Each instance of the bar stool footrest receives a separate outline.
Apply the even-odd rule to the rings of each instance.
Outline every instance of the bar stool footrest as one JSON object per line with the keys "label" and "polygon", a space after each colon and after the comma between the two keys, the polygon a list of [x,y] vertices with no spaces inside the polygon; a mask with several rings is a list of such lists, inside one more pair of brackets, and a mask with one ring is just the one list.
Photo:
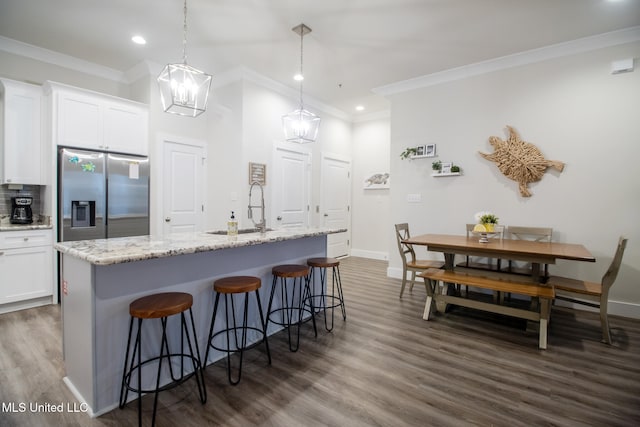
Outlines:
{"label": "bar stool footrest", "polygon": [[[264,333],[261,329],[254,327],[231,327],[233,328],[224,329],[213,334],[210,341],[210,347],[216,350],[226,352],[233,352],[242,351],[246,350],[251,349],[263,343],[264,337]],[[235,334],[235,330],[243,330],[243,329],[255,331],[259,333],[261,337],[261,339],[246,346],[242,347],[229,348],[225,348],[219,347],[213,344],[214,341],[217,336],[222,334],[226,334],[227,330]]]}
{"label": "bar stool footrest", "polygon": [[[200,364],[197,358],[185,353],[177,353],[169,355],[157,356],[143,361],[140,365],[133,366],[130,371],[127,372],[124,377],[126,381],[125,388],[132,392],[151,393],[159,392],[171,389],[185,382],[196,374],[200,368]],[[143,366],[155,361],[162,359],[168,359],[170,364],[172,358],[177,358],[190,360],[193,366],[194,361],[198,369],[187,373],[181,374],[181,378],[175,379],[171,378],[172,381],[156,390],[155,388],[151,389],[139,389],[129,384],[133,374],[134,373]]]}

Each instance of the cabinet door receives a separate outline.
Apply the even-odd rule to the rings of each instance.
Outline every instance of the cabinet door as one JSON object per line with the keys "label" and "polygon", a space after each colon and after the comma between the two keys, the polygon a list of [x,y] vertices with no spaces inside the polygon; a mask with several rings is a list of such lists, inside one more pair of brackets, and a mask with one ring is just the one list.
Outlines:
{"label": "cabinet door", "polygon": [[0,304],[9,303],[53,295],[53,282],[52,265],[53,259],[51,246],[41,246],[29,248],[0,250],[0,284]]}
{"label": "cabinet door", "polygon": [[41,160],[41,87],[15,82],[3,82],[4,90],[4,128],[3,155],[1,168],[1,183],[8,183],[38,185],[42,185]]}
{"label": "cabinet door", "polygon": [[107,150],[117,152],[147,155],[147,129],[148,115],[146,110],[133,106],[115,103],[106,103],[104,109],[104,144]]}
{"label": "cabinet door", "polygon": [[91,97],[73,93],[60,92],[58,103],[58,136],[57,145],[103,150],[103,142],[100,118],[100,101]]}

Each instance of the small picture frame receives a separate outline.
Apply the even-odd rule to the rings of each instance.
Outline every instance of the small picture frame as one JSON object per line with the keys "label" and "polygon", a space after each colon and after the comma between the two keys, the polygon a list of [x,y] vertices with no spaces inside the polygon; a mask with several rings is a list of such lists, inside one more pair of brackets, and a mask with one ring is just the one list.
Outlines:
{"label": "small picture frame", "polygon": [[257,183],[263,186],[267,185],[266,184],[266,164],[257,163],[249,162],[249,184]]}
{"label": "small picture frame", "polygon": [[452,173],[451,172],[452,162],[443,162],[442,164],[441,173],[446,174]]}
{"label": "small picture frame", "polygon": [[428,144],[423,147],[425,147],[424,154],[427,157],[435,157],[436,155],[436,144]]}
{"label": "small picture frame", "polygon": [[415,156],[425,156],[426,152],[426,147],[425,145],[421,145],[421,146],[414,147],[416,148],[416,152]]}

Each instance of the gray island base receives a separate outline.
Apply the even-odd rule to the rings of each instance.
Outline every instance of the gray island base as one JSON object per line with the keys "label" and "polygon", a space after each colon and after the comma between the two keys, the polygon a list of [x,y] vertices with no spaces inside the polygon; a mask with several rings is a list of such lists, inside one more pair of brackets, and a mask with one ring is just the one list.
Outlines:
{"label": "gray island base", "polygon": [[[306,258],[326,256],[326,235],[346,230],[313,228],[269,231],[265,234],[253,233],[232,238],[204,233],[181,233],[158,239],[149,236],[59,243],[54,246],[62,255],[62,283],[63,351],[66,374],[64,381],[80,401],[88,405],[90,415],[95,417],[117,408],[119,397],[129,323],[129,304],[137,298],[154,293],[175,291],[191,293],[194,299],[193,312],[201,358],[205,353],[214,300],[212,284],[215,279],[232,275],[250,275],[260,277],[263,284],[259,292],[266,311],[271,285],[271,268],[277,264],[306,263]],[[161,337],[159,322],[144,321],[143,326],[143,358],[157,354]],[[178,317],[169,319],[169,345],[178,346],[180,342]],[[207,364],[224,357],[223,353],[211,350]],[[259,325],[258,313],[256,309],[249,314],[249,324]],[[151,364],[149,373],[143,370],[143,377],[153,378],[157,367]],[[272,334],[282,328],[271,324],[267,333]],[[168,369],[162,377],[162,383],[169,383]],[[218,321],[223,320],[224,310],[218,310]],[[154,387],[143,380],[143,386]],[[172,365],[179,369],[179,360]],[[274,297],[274,308],[278,303]],[[277,364],[277,354],[273,358]]]}

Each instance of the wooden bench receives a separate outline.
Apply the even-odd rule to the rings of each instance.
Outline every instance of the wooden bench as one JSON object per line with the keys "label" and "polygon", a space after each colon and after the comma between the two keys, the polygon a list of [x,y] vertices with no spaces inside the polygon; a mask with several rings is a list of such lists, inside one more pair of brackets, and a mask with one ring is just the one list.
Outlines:
{"label": "wooden bench", "polygon": [[[433,303],[441,302],[445,304],[452,304],[492,312],[539,322],[539,348],[546,349],[547,343],[547,328],[552,300],[555,294],[553,288],[537,282],[518,280],[508,275],[496,274],[488,274],[484,272],[464,272],[436,269],[428,269],[418,275],[426,280],[428,295],[424,311],[423,318],[428,321]],[[496,291],[523,295],[538,299],[540,304],[532,304],[532,308],[527,309],[508,306],[465,298],[440,292],[439,281],[448,284],[459,284]]]}

